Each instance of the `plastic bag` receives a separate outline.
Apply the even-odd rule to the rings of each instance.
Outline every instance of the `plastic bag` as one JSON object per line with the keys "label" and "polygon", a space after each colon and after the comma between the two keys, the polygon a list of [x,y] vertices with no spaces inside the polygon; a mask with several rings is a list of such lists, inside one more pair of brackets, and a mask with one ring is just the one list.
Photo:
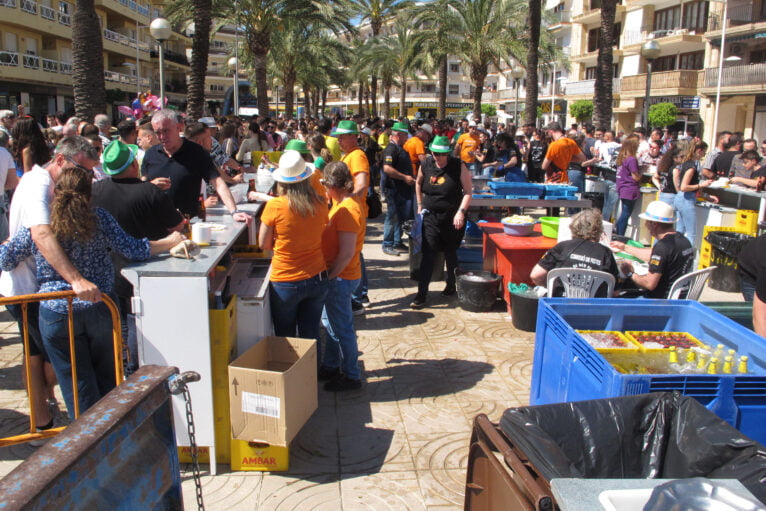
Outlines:
{"label": "plastic bag", "polygon": [[410,231],[410,242],[412,249],[413,255],[421,252],[422,246],[423,212],[416,214]]}
{"label": "plastic bag", "polygon": [[512,283],[508,283],[508,288],[509,292],[523,294],[529,290],[529,286],[525,283],[518,284]]}

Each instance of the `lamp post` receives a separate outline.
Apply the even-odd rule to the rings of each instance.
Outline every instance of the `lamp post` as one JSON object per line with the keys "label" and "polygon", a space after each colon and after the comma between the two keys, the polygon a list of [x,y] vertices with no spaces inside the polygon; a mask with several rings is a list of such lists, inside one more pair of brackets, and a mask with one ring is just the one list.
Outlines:
{"label": "lamp post", "polygon": [[655,60],[659,55],[661,50],[659,45],[655,40],[650,40],[643,44],[640,51],[641,56],[647,60],[647,71],[645,97],[644,99],[642,124],[649,132],[650,130],[648,115],[650,95],[652,67],[653,60]]}
{"label": "lamp post", "polygon": [[524,75],[524,70],[520,67],[516,66],[511,69],[510,75],[514,81],[515,91],[514,116],[514,124],[519,128],[518,117],[518,104],[519,98],[520,80]]}
{"label": "lamp post", "polygon": [[156,18],[151,22],[149,27],[151,35],[158,43],[159,68],[160,80],[160,96],[161,108],[165,108],[165,92],[164,69],[164,49],[163,44],[171,35],[172,29],[167,19],[163,18]]}
{"label": "lamp post", "polygon": [[718,71],[716,93],[716,102],[715,106],[713,127],[712,134],[712,146],[718,141],[715,138],[718,132],[718,128],[719,112],[723,65],[725,52],[726,31],[727,27],[728,4],[728,0],[723,0],[722,32],[718,63]]}
{"label": "lamp post", "polygon": [[229,58],[227,63],[229,68],[233,71],[233,115],[239,115],[239,100],[238,77],[238,58],[234,56]]}

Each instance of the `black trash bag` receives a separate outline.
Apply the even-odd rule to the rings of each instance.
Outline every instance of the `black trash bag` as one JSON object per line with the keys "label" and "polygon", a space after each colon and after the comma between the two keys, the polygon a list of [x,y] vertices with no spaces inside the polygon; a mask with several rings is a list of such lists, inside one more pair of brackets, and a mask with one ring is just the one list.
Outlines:
{"label": "black trash bag", "polygon": [[712,247],[727,256],[736,259],[739,255],[742,249],[746,243],[755,237],[746,234],[733,232],[721,231],[710,231],[704,239],[710,243]]}
{"label": "black trash bag", "polygon": [[500,427],[508,437],[528,458],[537,471],[549,480],[559,477],[574,478],[681,478],[700,477],[737,479],[762,502],[766,502],[766,463],[766,448],[745,436],[692,398],[678,393],[654,393],[641,395],[508,409],[501,418]]}

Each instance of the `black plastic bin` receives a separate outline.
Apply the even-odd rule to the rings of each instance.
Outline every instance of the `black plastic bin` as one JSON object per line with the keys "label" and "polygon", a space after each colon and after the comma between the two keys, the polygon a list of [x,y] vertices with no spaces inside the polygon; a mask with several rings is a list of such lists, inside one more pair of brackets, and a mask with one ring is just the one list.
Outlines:
{"label": "black plastic bin", "polygon": [[533,333],[536,329],[538,305],[539,305],[539,296],[532,289],[524,291],[510,291],[512,324],[517,329]]}
{"label": "black plastic bin", "polygon": [[548,482],[554,478],[609,478],[620,479],[643,478],[683,478],[700,477],[737,479],[757,498],[766,503],[766,484],[762,482],[766,476],[766,448],[745,436],[691,397],[667,392],[593,400],[507,409],[501,419],[498,427],[514,448],[524,454],[534,472]]}
{"label": "black plastic bin", "polygon": [[591,200],[592,203],[591,208],[597,209],[599,210],[603,209],[604,202],[605,198],[605,194],[602,192],[585,192],[582,194],[582,198],[587,200]]}
{"label": "black plastic bin", "polygon": [[486,312],[491,310],[497,301],[498,293],[501,283],[503,277],[488,271],[468,271],[458,268],[456,271],[456,288],[460,307],[465,310],[471,312]]}
{"label": "black plastic bin", "polygon": [[708,284],[713,289],[726,292],[741,292],[737,267],[737,259],[742,248],[753,236],[741,233],[722,231],[710,231],[705,238],[711,245],[711,254],[710,265],[718,267],[711,272]]}

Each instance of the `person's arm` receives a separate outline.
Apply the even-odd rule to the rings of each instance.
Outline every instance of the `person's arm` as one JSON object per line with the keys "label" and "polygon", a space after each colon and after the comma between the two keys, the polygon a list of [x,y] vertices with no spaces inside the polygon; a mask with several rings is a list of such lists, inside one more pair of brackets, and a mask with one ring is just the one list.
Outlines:
{"label": "person's arm", "polygon": [[150,252],[151,255],[156,255],[156,254],[168,251],[175,246],[183,241],[184,237],[178,232],[173,232],[166,237],[159,240],[153,241],[149,240]]}
{"label": "person's arm", "polygon": [[693,185],[690,183],[695,171],[692,167],[684,173],[680,188],[680,192],[687,192],[698,191],[712,183],[712,179],[702,180],[697,184]]}
{"label": "person's arm", "polygon": [[654,185],[658,190],[662,190],[662,187],[660,179],[660,174],[658,168],[657,168],[651,178],[651,180]]}
{"label": "person's arm", "polygon": [[458,140],[455,145],[454,151],[453,152],[453,156],[459,158],[462,146],[462,142],[461,144],[459,137]]}
{"label": "person's arm", "polygon": [[574,163],[581,163],[585,161],[586,159],[585,155],[582,150],[578,150],[578,152],[572,156],[571,162]]}
{"label": "person's arm", "polygon": [[335,279],[347,266],[355,254],[355,250],[357,237],[357,233],[341,231],[338,234],[339,249],[336,257],[332,264],[328,269],[328,279]]}
{"label": "person's arm", "polygon": [[352,194],[360,200],[364,200],[366,197],[367,189],[369,185],[369,172],[358,172],[354,177],[354,186]]}
{"label": "person's arm", "polygon": [[463,191],[463,195],[460,206],[453,219],[453,224],[456,229],[461,229],[465,224],[465,217],[471,202],[472,194],[472,178],[465,163],[461,163],[461,171],[460,178]]}
{"label": "person's arm", "polygon": [[96,285],[84,278],[71,262],[59,244],[49,225],[41,224],[30,228],[32,239],[40,252],[48,262],[72,287],[78,298],[84,301],[97,302],[101,300],[101,294]]}
{"label": "person's arm", "polygon": [[400,172],[390,165],[384,164],[383,169],[384,173],[389,177],[393,179],[401,180],[411,186],[415,184],[415,179],[411,176],[404,174]]}
{"label": "person's arm", "polygon": [[16,188],[19,182],[19,179],[15,167],[9,167],[7,170],[5,183],[4,190],[12,190]]}
{"label": "person's arm", "polygon": [[547,171],[550,166],[552,162],[546,156],[543,161],[541,166],[542,168],[542,170]]}
{"label": "person's arm", "polygon": [[632,179],[637,182],[640,182],[643,176],[639,168],[637,159],[633,158],[629,163],[629,168],[631,175]]}
{"label": "person's arm", "polygon": [[531,272],[530,277],[534,284],[540,286],[547,287],[547,278],[548,270],[544,269],[537,263],[533,268]]}
{"label": "person's arm", "polygon": [[755,333],[763,337],[766,337],[766,303],[760,299],[756,293],[754,296],[752,314],[752,320]]}
{"label": "person's arm", "polygon": [[3,242],[0,246],[0,268],[3,272],[12,270],[22,261],[31,255],[33,245],[31,235],[29,229],[20,229],[13,237]]}
{"label": "person's arm", "polygon": [[232,215],[233,219],[238,222],[248,222],[252,221],[250,216],[243,212],[236,212],[236,203],[229,188],[224,181],[216,176],[212,178],[214,187],[215,187],[217,194],[228,210]]}
{"label": "person's arm", "polygon": [[22,151],[22,162],[24,173],[31,171],[35,163],[34,162],[32,156],[32,152],[29,147],[25,147]]}
{"label": "person's arm", "polygon": [[273,238],[274,232],[273,227],[266,224],[262,222],[261,225],[258,236],[258,243],[261,250],[266,251],[271,250],[273,246],[274,239]]}
{"label": "person's arm", "polygon": [[416,198],[416,212],[419,214],[423,208],[422,205],[423,197],[422,188],[422,184],[424,179],[422,170],[420,173],[419,171],[416,180],[415,192]]}
{"label": "person's arm", "polygon": [[[661,273],[654,273],[650,272],[644,275],[640,275],[633,273],[630,278],[637,286],[652,292],[658,285],[662,275]],[[632,264],[631,266],[631,272],[632,270]]]}
{"label": "person's arm", "polygon": [[636,247],[617,241],[610,242],[610,247],[618,251],[627,253],[636,257],[644,261],[649,261],[651,256],[652,248],[650,247]]}

